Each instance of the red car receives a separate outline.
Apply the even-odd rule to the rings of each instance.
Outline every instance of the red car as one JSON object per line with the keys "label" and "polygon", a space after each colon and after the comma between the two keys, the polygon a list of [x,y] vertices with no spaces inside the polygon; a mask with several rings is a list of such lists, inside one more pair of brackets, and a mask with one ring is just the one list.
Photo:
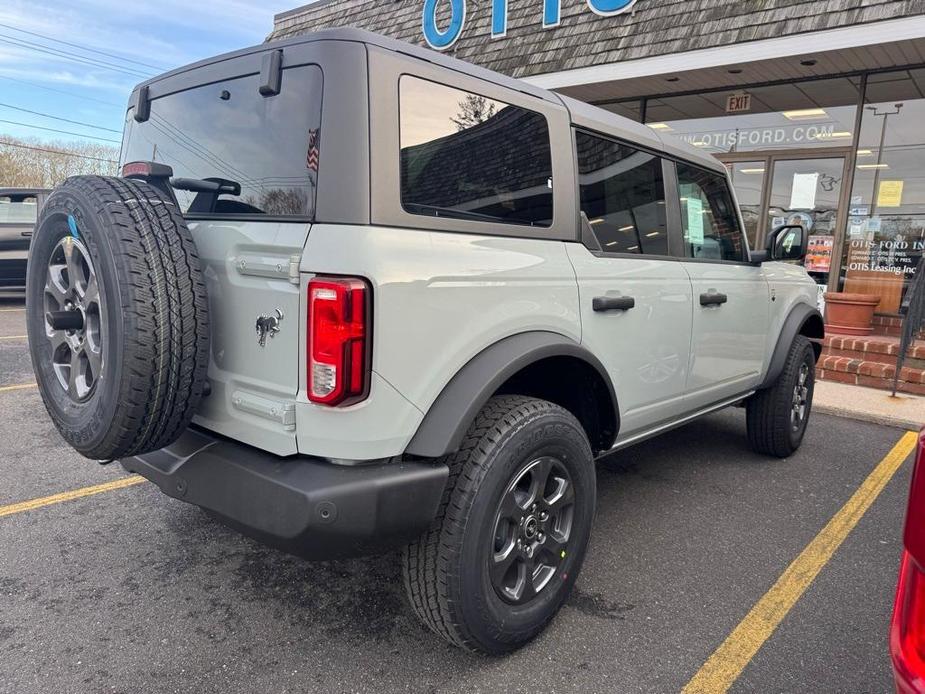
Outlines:
{"label": "red car", "polygon": [[890,647],[897,693],[902,694],[925,694],[925,428],[920,432],[904,531],[904,546],[891,626]]}

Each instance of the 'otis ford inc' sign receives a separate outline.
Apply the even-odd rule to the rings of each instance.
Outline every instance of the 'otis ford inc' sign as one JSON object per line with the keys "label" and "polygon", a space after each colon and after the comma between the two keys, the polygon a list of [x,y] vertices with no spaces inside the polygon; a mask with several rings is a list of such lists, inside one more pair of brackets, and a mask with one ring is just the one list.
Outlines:
{"label": "'otis ford inc' sign", "polygon": [[[437,50],[447,50],[461,37],[466,20],[467,0],[425,0],[423,8],[423,33],[425,40],[430,47]],[[610,16],[622,13],[628,10],[635,4],[636,0],[586,0],[591,11],[601,16]],[[507,30],[508,6],[507,0],[492,0],[491,38],[500,38],[506,36]],[[561,0],[542,0],[542,27],[548,29],[560,25]],[[450,18],[446,27],[442,29],[437,26],[437,11],[441,3],[449,3]]]}

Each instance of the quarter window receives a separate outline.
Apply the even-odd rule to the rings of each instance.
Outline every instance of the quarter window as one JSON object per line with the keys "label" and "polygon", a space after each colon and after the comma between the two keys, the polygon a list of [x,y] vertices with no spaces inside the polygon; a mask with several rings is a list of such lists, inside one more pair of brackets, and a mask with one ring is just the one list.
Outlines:
{"label": "quarter window", "polygon": [[553,212],[552,171],[549,131],[545,117],[538,113],[479,95],[409,76],[400,79],[401,202],[405,210],[413,214],[477,221],[550,227]]}
{"label": "quarter window", "polygon": [[677,169],[681,208],[683,239],[686,257],[717,260],[742,261],[746,259],[746,247],[726,179],[723,175],[679,162]]}
{"label": "quarter window", "polygon": [[580,204],[591,225],[593,231],[604,252],[663,255],[669,255],[666,219],[664,186],[661,160],[656,156],[608,139],[598,137],[579,131],[576,135],[578,159]]}

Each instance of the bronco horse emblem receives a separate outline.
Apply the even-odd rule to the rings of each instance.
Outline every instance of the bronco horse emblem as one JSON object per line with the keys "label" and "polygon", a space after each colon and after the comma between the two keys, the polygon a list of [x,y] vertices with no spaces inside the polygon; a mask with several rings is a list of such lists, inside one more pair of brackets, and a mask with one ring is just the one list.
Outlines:
{"label": "bronco horse emblem", "polygon": [[255,327],[259,346],[264,347],[268,336],[271,338],[280,331],[279,323],[284,318],[284,314],[280,308],[276,308],[273,315],[263,314],[257,317]]}

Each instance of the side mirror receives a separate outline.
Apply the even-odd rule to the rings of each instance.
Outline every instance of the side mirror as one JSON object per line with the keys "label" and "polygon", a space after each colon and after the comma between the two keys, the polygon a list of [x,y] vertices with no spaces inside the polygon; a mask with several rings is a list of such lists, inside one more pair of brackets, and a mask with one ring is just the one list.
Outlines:
{"label": "side mirror", "polygon": [[774,229],[768,238],[767,253],[771,260],[802,260],[807,253],[806,234],[803,225],[784,225]]}

